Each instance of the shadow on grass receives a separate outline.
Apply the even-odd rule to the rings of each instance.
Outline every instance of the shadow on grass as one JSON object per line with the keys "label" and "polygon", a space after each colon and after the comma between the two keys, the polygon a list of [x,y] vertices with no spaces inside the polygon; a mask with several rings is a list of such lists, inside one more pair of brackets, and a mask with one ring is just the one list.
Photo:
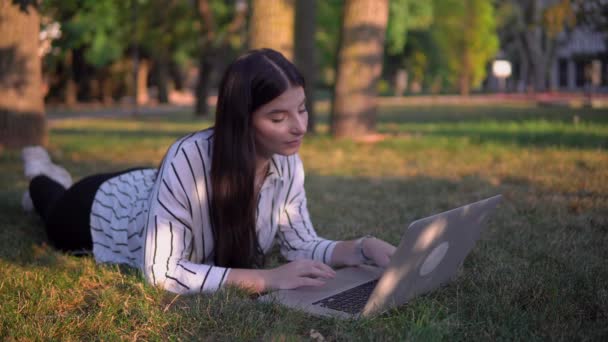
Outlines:
{"label": "shadow on grass", "polygon": [[113,130],[93,128],[89,129],[83,128],[53,128],[53,135],[72,137],[83,137],[100,136],[109,140],[132,139],[151,139],[155,138],[160,139],[164,138],[171,139],[176,139],[191,133],[191,129],[184,128],[183,130],[173,130],[167,131],[152,129],[139,129],[135,130],[129,129],[111,129]]}
{"label": "shadow on grass", "polygon": [[476,106],[471,107],[461,106],[423,106],[419,107],[397,107],[381,108],[379,116],[379,122],[405,123],[477,123],[489,121],[508,122],[519,122],[544,120],[554,123],[572,124],[576,116],[581,123],[600,124],[608,124],[608,109],[576,108],[578,109],[555,107],[556,108],[542,107]]}
{"label": "shadow on grass", "polygon": [[411,108],[385,109],[379,116],[378,124],[380,132],[397,135],[422,135],[451,138],[466,138],[473,143],[488,143],[511,144],[528,147],[557,147],[583,149],[603,149],[608,147],[608,110],[603,109],[521,108],[500,107],[496,108],[478,107],[465,108],[459,107],[413,107]]}
{"label": "shadow on grass", "polygon": [[469,142],[479,144],[487,143],[512,144],[525,147],[537,147],[542,148],[551,147],[585,149],[604,149],[608,148],[608,129],[606,134],[591,132],[583,132],[561,131],[558,129],[552,128],[536,131],[528,130],[524,128],[518,129],[509,129],[489,128],[481,126],[475,127],[453,127],[448,126],[431,129],[427,131],[414,128],[402,128],[394,129],[381,127],[379,130],[384,133],[399,135],[406,134],[418,135],[453,138],[467,138]]}

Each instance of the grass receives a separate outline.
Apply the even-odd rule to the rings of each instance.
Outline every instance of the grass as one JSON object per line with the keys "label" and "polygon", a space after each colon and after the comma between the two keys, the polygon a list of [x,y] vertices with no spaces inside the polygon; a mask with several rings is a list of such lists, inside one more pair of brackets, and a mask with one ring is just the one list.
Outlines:
{"label": "grass", "polygon": [[[318,233],[329,238],[351,238],[370,233],[397,244],[407,222],[501,192],[506,198],[452,283],[378,317],[357,322],[315,318],[274,304],[259,304],[237,289],[230,288],[213,295],[177,297],[146,285],[135,270],[112,265],[96,265],[90,257],[78,258],[62,254],[48,246],[40,220],[20,212],[20,195],[26,187],[18,152],[5,151],[0,158],[0,340],[50,339],[75,340],[105,339],[310,340],[318,333],[330,340],[605,340],[608,336],[608,171],[608,110],[490,107],[382,108],[377,129],[388,137],[374,144],[332,140],[327,135],[326,116],[321,117],[320,135],[308,137],[301,151],[307,172],[308,205]],[[88,174],[136,166],[157,166],[169,144],[183,134],[209,126],[211,121],[196,121],[183,112],[170,116],[129,119],[91,119],[55,121],[51,128],[50,150],[55,160],[70,169],[76,179]],[[276,250],[271,257],[273,263],[281,261]]]}

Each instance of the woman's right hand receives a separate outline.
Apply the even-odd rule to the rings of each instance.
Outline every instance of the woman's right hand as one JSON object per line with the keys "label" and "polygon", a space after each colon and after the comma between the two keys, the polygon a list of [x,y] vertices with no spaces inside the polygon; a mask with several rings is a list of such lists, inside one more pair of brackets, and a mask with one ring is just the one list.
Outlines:
{"label": "woman's right hand", "polygon": [[287,264],[268,270],[266,277],[266,289],[294,289],[303,286],[320,286],[324,284],[326,279],[332,279],[335,275],[335,271],[330,267],[322,262],[311,260],[296,260]]}

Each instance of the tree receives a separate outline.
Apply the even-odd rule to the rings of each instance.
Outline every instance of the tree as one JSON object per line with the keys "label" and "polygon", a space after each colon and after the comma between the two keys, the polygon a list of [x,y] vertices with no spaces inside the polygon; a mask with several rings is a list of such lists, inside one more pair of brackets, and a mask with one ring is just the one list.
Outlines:
{"label": "tree", "polygon": [[244,44],[243,30],[246,26],[247,4],[245,0],[236,0],[233,4],[229,4],[224,1],[218,0],[198,0],[197,4],[198,8],[199,19],[202,27],[199,39],[199,75],[196,90],[196,103],[195,114],[199,116],[207,115],[209,110],[207,100],[212,78],[218,70],[221,64],[226,57],[226,53],[230,48],[237,49]]}
{"label": "tree", "polygon": [[53,41],[54,52],[46,56],[46,65],[65,86],[63,97],[67,103],[73,104],[77,99],[82,100],[100,99],[106,103],[113,102],[113,91],[116,86],[116,80],[113,74],[117,62],[122,61],[134,35],[134,23],[131,19],[130,1],[124,2],[88,0],[46,0],[41,2],[41,11],[46,19],[59,23],[61,32],[60,38]]}
{"label": "tree", "polygon": [[252,15],[251,15],[249,43],[252,49],[263,48],[271,48],[280,52],[288,59],[293,61],[294,23],[295,16],[294,11],[295,0],[252,0]]}
{"label": "tree", "polygon": [[316,0],[296,0],[296,13],[298,14],[295,19],[295,63],[305,78],[307,83],[306,92],[306,105],[308,112],[308,132],[315,132],[315,111],[314,106],[316,77],[317,71],[315,53],[315,44],[316,10]]}
{"label": "tree", "polygon": [[[517,52],[524,71],[529,69],[532,76],[532,82],[535,91],[544,91],[547,87],[548,72],[556,61],[556,53],[559,41],[558,40],[560,34],[564,33],[570,28],[574,27],[576,23],[576,15],[574,0],[504,0],[499,2],[509,19],[505,20],[501,30],[505,40],[514,45]],[[527,73],[523,73],[525,83],[529,82]]]}
{"label": "tree", "polygon": [[434,38],[439,48],[450,73],[450,82],[457,85],[461,95],[468,95],[471,87],[477,87],[485,77],[487,63],[494,57],[498,49],[498,43],[493,4],[485,0],[435,0],[435,18],[432,28]]}
{"label": "tree", "polygon": [[332,105],[331,120],[331,134],[336,137],[353,137],[370,133],[375,129],[376,105],[376,91],[377,83],[381,74],[385,36],[389,10],[389,0],[346,0],[344,6],[343,17],[337,64],[337,74]]}
{"label": "tree", "polygon": [[183,63],[185,59],[195,56],[197,51],[200,47],[198,43],[200,38],[202,25],[195,25],[200,23],[200,18],[189,3],[184,1],[164,0],[147,0],[138,6],[137,46],[149,57],[151,63],[151,83],[157,86],[158,92],[157,98],[160,103],[168,102],[170,68],[175,59]]}
{"label": "tree", "polygon": [[420,30],[428,28],[433,23],[433,1],[403,0],[391,0],[389,4],[389,18],[387,26],[387,52],[391,55],[396,55],[402,52],[407,41],[407,32],[410,30]]}
{"label": "tree", "polygon": [[584,1],[580,0],[576,3],[580,6],[577,12],[577,21],[588,25],[597,30],[601,32],[608,33],[608,0],[588,0]]}
{"label": "tree", "polygon": [[412,84],[420,85],[423,80],[428,59],[427,52],[421,49],[418,42],[409,45],[410,49],[405,50],[406,45],[409,40],[410,31],[419,31],[427,29],[432,23],[433,19],[433,1],[401,0],[392,0],[389,4],[389,17],[387,27],[387,35],[386,52],[384,64],[384,75],[393,79],[395,83],[395,92],[399,97],[405,89],[408,77]]}
{"label": "tree", "polygon": [[0,0],[0,142],[0,146],[16,148],[35,144],[46,145],[47,136],[42,89],[41,68],[41,61],[39,55],[39,37],[40,19],[36,1],[28,1]]}
{"label": "tree", "polygon": [[185,59],[190,60],[196,55],[200,26],[191,2],[168,0],[135,0],[125,1],[99,0],[44,0],[41,7],[45,20],[61,27],[61,37],[53,42],[53,52],[46,57],[45,64],[53,82],[51,92],[52,96],[61,97],[72,103],[75,102],[77,91],[79,100],[86,101],[99,98],[109,103],[117,95],[133,94],[140,104],[148,100],[147,89],[149,83],[157,85],[159,102],[166,102],[168,95],[168,68],[172,65],[174,75],[176,65],[183,64]]}
{"label": "tree", "polygon": [[316,1],[317,8],[316,15],[317,25],[315,35],[315,47],[320,79],[319,80],[322,85],[332,89],[335,82],[335,73],[337,48],[339,41],[341,22],[337,18],[341,18],[343,10],[343,0],[336,0],[334,1]]}

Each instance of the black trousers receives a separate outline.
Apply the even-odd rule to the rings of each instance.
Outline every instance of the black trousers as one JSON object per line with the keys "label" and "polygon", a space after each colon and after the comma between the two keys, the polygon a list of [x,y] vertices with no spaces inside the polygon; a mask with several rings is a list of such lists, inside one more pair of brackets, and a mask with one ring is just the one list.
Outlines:
{"label": "black trousers", "polygon": [[119,172],[99,174],[86,177],[72,185],[69,189],[64,188],[61,184],[44,175],[37,176],[32,179],[29,186],[30,195],[35,209],[44,222],[48,238],[57,249],[68,252],[92,251],[92,240],[90,228],[90,216],[95,194],[101,185],[107,180],[117,176],[140,168],[136,168]]}

